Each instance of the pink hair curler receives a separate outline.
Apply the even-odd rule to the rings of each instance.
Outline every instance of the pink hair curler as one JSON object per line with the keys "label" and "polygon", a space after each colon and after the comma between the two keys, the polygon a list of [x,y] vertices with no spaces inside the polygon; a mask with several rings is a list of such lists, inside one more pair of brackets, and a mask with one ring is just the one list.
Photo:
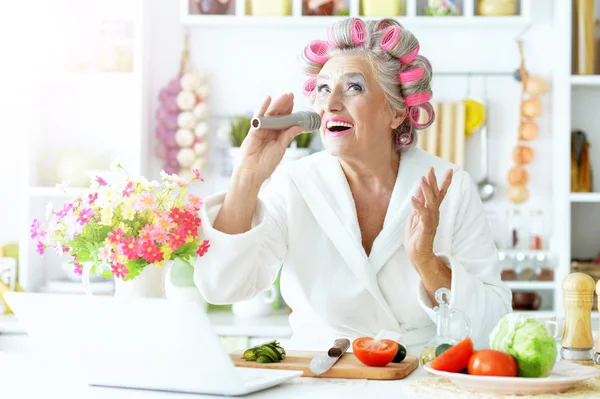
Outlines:
{"label": "pink hair curler", "polygon": [[399,58],[399,61],[404,64],[407,64],[412,62],[416,57],[417,56],[420,49],[420,45],[417,45],[417,46],[414,50],[403,56]]}
{"label": "pink hair curler", "polygon": [[412,144],[413,140],[413,136],[414,135],[409,132],[405,132],[398,135],[397,140],[397,144],[401,146],[408,146],[408,145]]}
{"label": "pink hair curler", "polygon": [[401,33],[399,27],[394,26],[386,30],[381,39],[380,45],[382,50],[387,51],[396,45],[399,41],[401,37]]}
{"label": "pink hair curler", "polygon": [[388,22],[386,21],[381,21],[377,26],[376,31],[383,30],[390,26]]}
{"label": "pink hair curler", "polygon": [[304,54],[308,60],[314,63],[320,64],[324,64],[328,59],[327,54],[329,50],[329,46],[327,42],[320,40],[313,40],[309,45],[305,47]]}
{"label": "pink hair curler", "polygon": [[310,96],[315,94],[316,82],[316,77],[312,77],[305,81],[305,82],[303,86],[303,91],[305,96]]}
{"label": "pink hair curler", "polygon": [[410,107],[411,106],[425,103],[431,100],[431,96],[430,92],[423,91],[417,93],[406,96],[405,99],[406,105]]}
{"label": "pink hair curler", "polygon": [[401,84],[402,83],[409,83],[414,82],[420,79],[424,76],[425,71],[423,68],[419,67],[403,72],[399,73],[398,78]]}
{"label": "pink hair curler", "polygon": [[[426,127],[430,125],[434,117],[434,112],[433,108],[429,102],[417,105],[409,107],[408,115],[409,121],[410,119],[412,125],[418,128],[422,128]],[[426,122],[421,122],[419,121],[421,114],[421,110],[423,110],[428,114],[428,118]]]}
{"label": "pink hair curler", "polygon": [[351,33],[353,41],[356,45],[360,45],[363,44],[366,38],[366,28],[362,20],[358,19],[354,19],[351,25]]}

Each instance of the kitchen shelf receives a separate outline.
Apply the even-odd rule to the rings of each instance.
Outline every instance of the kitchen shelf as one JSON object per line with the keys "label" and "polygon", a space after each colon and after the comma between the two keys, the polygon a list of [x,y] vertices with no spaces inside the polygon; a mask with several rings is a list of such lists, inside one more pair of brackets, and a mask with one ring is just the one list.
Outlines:
{"label": "kitchen shelf", "polygon": [[600,86],[600,75],[572,75],[570,81],[571,79],[571,84],[574,86]]}
{"label": "kitchen shelf", "polygon": [[509,280],[511,281],[504,281],[508,286],[512,290],[552,290],[556,288],[556,281],[515,281]]}
{"label": "kitchen shelf", "polygon": [[592,193],[571,193],[570,196],[570,201],[573,203],[600,203],[600,193],[594,192],[590,192]]}

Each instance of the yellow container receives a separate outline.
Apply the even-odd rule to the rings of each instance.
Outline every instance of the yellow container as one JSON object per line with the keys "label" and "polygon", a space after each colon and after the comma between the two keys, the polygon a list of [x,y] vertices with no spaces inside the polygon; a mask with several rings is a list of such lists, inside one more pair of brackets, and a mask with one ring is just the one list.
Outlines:
{"label": "yellow container", "polygon": [[292,16],[292,0],[251,0],[251,14],[254,16]]}
{"label": "yellow container", "polygon": [[378,17],[397,16],[402,15],[405,7],[405,1],[401,0],[362,0],[362,15],[369,17]]}

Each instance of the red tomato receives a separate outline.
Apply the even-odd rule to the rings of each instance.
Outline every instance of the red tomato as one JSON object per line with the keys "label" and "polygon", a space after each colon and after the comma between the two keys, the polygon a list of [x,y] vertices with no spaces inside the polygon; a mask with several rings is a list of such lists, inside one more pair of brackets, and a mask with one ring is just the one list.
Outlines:
{"label": "red tomato", "polygon": [[364,364],[368,366],[379,367],[383,367],[390,363],[394,358],[398,350],[398,345],[395,341],[383,339],[384,340],[375,340],[369,337],[362,337],[354,340],[352,346],[354,355]]}
{"label": "red tomato", "polygon": [[450,372],[459,372],[468,367],[470,359],[474,351],[474,347],[471,338],[467,338],[447,350],[431,362],[431,367],[436,370]]}
{"label": "red tomato", "polygon": [[486,376],[494,376],[517,377],[518,369],[516,361],[512,356],[504,352],[488,349],[484,349],[475,352],[471,358],[468,365],[468,373],[473,375]]}

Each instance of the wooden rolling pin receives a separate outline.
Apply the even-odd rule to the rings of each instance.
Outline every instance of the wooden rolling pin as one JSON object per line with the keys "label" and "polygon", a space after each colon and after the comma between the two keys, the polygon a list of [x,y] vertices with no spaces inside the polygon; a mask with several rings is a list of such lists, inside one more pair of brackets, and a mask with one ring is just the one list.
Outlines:
{"label": "wooden rolling pin", "polygon": [[593,304],[593,297],[595,286],[595,281],[589,275],[582,273],[572,273],[564,279],[562,284],[565,313],[565,319],[564,332],[561,344],[560,355],[563,360],[586,365],[594,365],[594,344],[591,323],[591,315]]}

